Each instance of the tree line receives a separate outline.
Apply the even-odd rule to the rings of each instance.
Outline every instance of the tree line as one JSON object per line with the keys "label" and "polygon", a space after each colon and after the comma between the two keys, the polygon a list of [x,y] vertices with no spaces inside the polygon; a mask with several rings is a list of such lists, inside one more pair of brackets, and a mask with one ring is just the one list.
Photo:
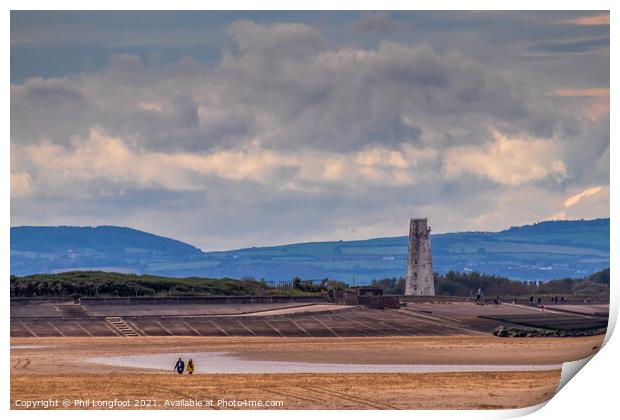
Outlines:
{"label": "tree line", "polygon": [[[270,287],[266,282],[247,278],[240,280],[228,278],[217,279],[192,277],[188,278],[171,278],[148,275],[141,275],[92,271],[79,271],[53,274],[40,274],[21,277],[11,275],[10,282],[11,297],[80,297],[109,296],[129,297],[134,296],[196,296],[209,295],[232,296],[266,296],[282,293],[279,288]],[[289,294],[305,294],[299,290],[291,290]]]}
{"label": "tree line", "polygon": [[[318,295],[333,290],[341,291],[349,287],[347,283],[335,280],[325,279],[319,282],[313,282],[296,277],[290,283],[290,288],[283,289],[281,285],[246,277],[239,280],[228,278],[219,279],[194,277],[186,278],[171,278],[148,275],[125,274],[96,271],[78,271],[53,274],[41,274],[19,277],[10,275],[10,297],[75,297],[114,296],[124,297],[137,296],[196,296],[209,295],[232,296],[271,296],[280,294],[293,295]],[[451,271],[445,274],[434,273],[435,294],[442,295],[470,297],[479,289],[488,297],[522,297],[534,294],[539,295],[590,296],[609,297],[610,270],[606,269],[581,279],[568,278],[549,281],[539,285],[512,280],[500,276],[481,274],[476,272],[464,273]],[[385,294],[403,294],[405,290],[405,278],[379,278],[372,281],[372,285],[383,288]]]}
{"label": "tree line", "polygon": [[[610,269],[609,268],[580,279],[568,278],[549,281],[538,285],[531,282],[513,280],[500,276],[483,274],[475,272],[465,273],[450,271],[445,274],[434,273],[435,294],[468,297],[476,294],[479,288],[487,297],[501,296],[522,297],[534,294],[539,295],[594,296],[604,297],[609,296]],[[394,278],[373,279],[372,285],[382,287],[386,294],[403,294],[405,290],[405,278]]]}

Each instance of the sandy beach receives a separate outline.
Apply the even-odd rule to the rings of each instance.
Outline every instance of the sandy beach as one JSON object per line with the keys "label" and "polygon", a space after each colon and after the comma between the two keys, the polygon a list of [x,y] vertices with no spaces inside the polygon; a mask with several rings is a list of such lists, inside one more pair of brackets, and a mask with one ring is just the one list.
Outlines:
{"label": "sandy beach", "polygon": [[[296,338],[246,337],[24,338],[11,338],[11,405],[17,409],[16,401],[43,399],[143,399],[158,401],[158,406],[117,408],[189,408],[159,405],[168,400],[274,400],[281,401],[284,409],[445,408],[513,408],[534,405],[552,397],[559,380],[561,363],[586,357],[597,351],[604,337],[503,339],[495,337],[448,336],[431,337]],[[161,360],[177,354],[187,356],[196,355],[202,364],[218,361],[217,357],[232,357],[239,361],[236,373],[207,373],[190,376],[168,373],[160,369]],[[322,370],[309,373],[290,373],[295,362],[308,366],[323,366]],[[139,360],[139,364],[101,363],[115,358]],[[423,367],[415,373],[402,373],[412,366]],[[451,371],[457,366],[467,366],[470,371]],[[272,372],[274,366],[287,366],[284,371]],[[335,372],[328,373],[324,367],[332,364]],[[254,367],[242,373],[243,366]],[[256,366],[262,369],[264,373],[256,373]],[[70,406],[66,408],[102,408]],[[150,357],[155,365],[145,363]]]}

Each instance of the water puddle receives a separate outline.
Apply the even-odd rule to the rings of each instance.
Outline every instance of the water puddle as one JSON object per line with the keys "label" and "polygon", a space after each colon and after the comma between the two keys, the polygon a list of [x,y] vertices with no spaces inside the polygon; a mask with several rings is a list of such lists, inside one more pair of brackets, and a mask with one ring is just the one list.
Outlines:
{"label": "water puddle", "polygon": [[89,362],[110,366],[149,369],[172,372],[177,360],[180,356],[185,363],[192,357],[195,365],[195,373],[230,374],[275,373],[418,373],[441,372],[484,372],[558,370],[562,368],[562,364],[538,365],[450,365],[444,364],[436,365],[426,364],[422,365],[410,364],[364,364],[318,363],[278,361],[249,360],[231,353],[219,352],[202,352],[200,353],[167,353],[115,356],[91,358]]}

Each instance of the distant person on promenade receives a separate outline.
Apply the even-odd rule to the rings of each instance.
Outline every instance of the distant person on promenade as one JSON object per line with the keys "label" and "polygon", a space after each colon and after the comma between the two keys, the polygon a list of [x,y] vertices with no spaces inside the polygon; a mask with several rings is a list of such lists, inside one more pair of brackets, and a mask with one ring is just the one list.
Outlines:
{"label": "distant person on promenade", "polygon": [[174,369],[176,370],[178,374],[182,374],[185,368],[185,365],[181,358],[179,358],[178,361],[177,361]]}
{"label": "distant person on promenade", "polygon": [[482,294],[482,292],[480,288],[479,288],[477,292],[476,297],[475,303],[477,304],[481,304]]}
{"label": "distant person on promenade", "polygon": [[186,371],[191,375],[193,373],[194,369],[194,364],[192,359],[190,358],[188,362],[186,367]]}

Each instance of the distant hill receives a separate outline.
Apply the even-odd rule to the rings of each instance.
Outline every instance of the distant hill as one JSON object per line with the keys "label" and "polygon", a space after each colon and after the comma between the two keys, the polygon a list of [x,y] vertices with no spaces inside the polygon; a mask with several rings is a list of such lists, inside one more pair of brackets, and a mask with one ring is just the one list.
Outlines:
{"label": "distant hill", "polygon": [[133,272],[137,273],[147,269],[155,261],[175,261],[189,257],[202,255],[202,250],[182,242],[129,228],[112,226],[82,227],[63,226],[55,227],[42,227],[25,226],[11,228],[11,274],[45,273],[57,271],[65,271],[69,268],[94,269],[104,269],[110,271]]}
{"label": "distant hill", "polygon": [[[11,227],[11,273],[17,275],[75,270],[100,270],[150,274],[174,277],[224,277],[239,278],[250,277],[275,281],[291,280],[295,275],[305,279],[318,279],[327,277],[351,283],[354,277],[357,284],[369,283],[373,279],[404,276],[406,268],[407,240],[406,236],[352,241],[337,241],[293,244],[270,247],[260,247],[218,252],[204,252],[193,246],[174,240],[127,228],[103,226],[99,227]],[[609,267],[609,219],[546,222],[512,228],[499,232],[466,232],[432,235],[432,242],[434,270],[440,273],[451,271],[493,274],[519,280],[546,280],[569,277],[580,278]]]}

